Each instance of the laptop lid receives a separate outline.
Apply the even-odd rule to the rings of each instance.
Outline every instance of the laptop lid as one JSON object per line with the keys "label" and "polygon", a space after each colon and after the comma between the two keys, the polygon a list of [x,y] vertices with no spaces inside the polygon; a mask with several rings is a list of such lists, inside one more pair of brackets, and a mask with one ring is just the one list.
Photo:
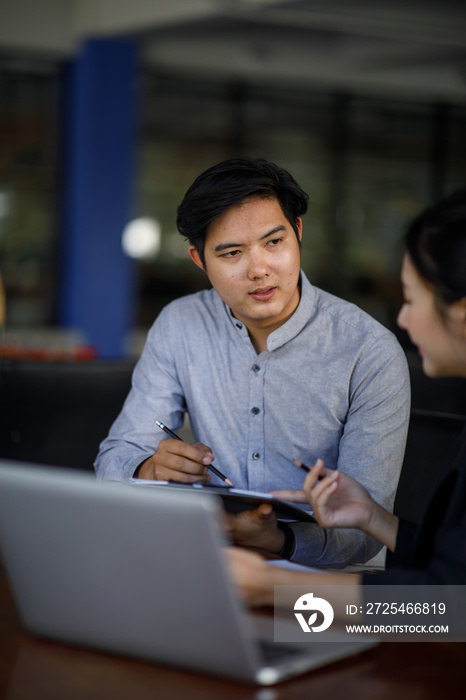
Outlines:
{"label": "laptop lid", "polygon": [[0,547],[22,621],[32,633],[70,643],[87,646],[250,682],[268,684],[360,650],[355,643],[340,645],[324,644],[318,653],[311,654],[301,644],[300,659],[294,659],[291,647],[281,670],[279,661],[265,663],[256,641],[256,632],[230,580],[221,549],[225,544],[221,524],[221,503],[212,495],[142,488],[115,482],[99,482],[89,473],[0,461]]}

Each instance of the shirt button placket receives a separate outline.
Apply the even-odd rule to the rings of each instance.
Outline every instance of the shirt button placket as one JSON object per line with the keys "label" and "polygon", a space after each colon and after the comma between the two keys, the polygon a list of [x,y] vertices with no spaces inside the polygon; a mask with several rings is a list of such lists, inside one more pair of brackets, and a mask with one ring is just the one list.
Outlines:
{"label": "shirt button placket", "polygon": [[255,361],[251,367],[251,375],[249,385],[249,427],[248,434],[249,438],[248,447],[249,460],[248,461],[248,475],[249,487],[253,490],[263,490],[265,485],[263,457],[264,453],[264,418],[263,403],[264,381],[264,366]]}

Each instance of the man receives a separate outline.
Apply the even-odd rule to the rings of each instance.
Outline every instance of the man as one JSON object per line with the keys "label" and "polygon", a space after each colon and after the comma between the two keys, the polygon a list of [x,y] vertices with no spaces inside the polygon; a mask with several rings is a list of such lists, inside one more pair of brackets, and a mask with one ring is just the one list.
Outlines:
{"label": "man", "polygon": [[[178,210],[177,228],[188,239],[190,259],[205,272],[213,288],[171,302],[156,319],[134,372],[132,389],[95,462],[99,478],[122,479],[137,478],[222,484],[207,468],[212,461],[239,488],[263,491],[301,488],[303,473],[294,462],[312,465],[318,459],[355,477],[384,508],[392,509],[405,445],[409,411],[409,377],[404,354],[394,336],[362,310],[311,285],[300,268],[300,246],[308,197],[287,171],[263,160],[240,158],[223,162],[201,174],[188,190]],[[327,531],[309,523],[278,524],[269,504],[229,518],[234,542],[255,546],[313,566],[338,567],[371,559],[380,549],[380,544],[363,533],[349,530]],[[154,426],[157,418],[176,431],[188,412],[197,443],[193,445],[167,437]]]}

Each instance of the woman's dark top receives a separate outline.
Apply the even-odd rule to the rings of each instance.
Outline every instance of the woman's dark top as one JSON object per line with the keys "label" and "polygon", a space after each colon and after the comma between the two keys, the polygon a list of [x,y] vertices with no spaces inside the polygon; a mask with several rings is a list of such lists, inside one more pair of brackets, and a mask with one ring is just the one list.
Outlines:
{"label": "woman's dark top", "polygon": [[419,525],[400,519],[395,551],[387,555],[387,567],[384,572],[363,574],[363,583],[367,585],[436,584],[466,584],[466,426],[459,437],[458,447],[450,467],[431,499],[428,507]]}

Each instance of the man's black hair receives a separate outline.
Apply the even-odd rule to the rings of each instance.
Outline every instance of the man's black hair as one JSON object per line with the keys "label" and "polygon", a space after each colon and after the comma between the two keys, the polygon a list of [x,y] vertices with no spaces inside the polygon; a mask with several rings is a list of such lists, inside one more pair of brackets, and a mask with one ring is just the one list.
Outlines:
{"label": "man's black hair", "polygon": [[264,159],[241,157],[224,161],[208,169],[198,176],[187,191],[177,211],[177,225],[179,232],[189,240],[190,244],[195,246],[205,267],[204,247],[209,225],[225,210],[246,200],[254,197],[276,199],[299,240],[297,221],[308,209],[308,196],[286,170]]}

